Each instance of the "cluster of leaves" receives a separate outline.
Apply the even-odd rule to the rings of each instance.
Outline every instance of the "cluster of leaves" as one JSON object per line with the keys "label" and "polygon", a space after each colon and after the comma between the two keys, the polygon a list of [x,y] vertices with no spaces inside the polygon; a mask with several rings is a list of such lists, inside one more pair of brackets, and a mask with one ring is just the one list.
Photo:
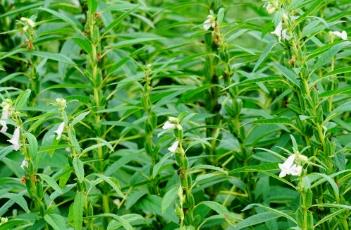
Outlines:
{"label": "cluster of leaves", "polygon": [[[1,0],[0,5],[0,98],[3,114],[11,107],[9,119],[0,120],[9,128],[0,132],[0,229],[79,229],[270,229],[349,229],[351,221],[350,187],[351,179],[350,150],[351,130],[350,75],[350,43],[346,37],[351,19],[350,0],[120,0]],[[296,156],[301,172],[283,177],[278,174],[288,156]],[[16,138],[19,143],[19,151],[12,144]],[[15,130],[21,130],[17,139]]]}

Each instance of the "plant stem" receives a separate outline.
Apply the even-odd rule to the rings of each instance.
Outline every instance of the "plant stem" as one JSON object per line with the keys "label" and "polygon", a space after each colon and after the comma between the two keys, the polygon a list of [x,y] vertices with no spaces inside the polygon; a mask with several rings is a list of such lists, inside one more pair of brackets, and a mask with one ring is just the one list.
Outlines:
{"label": "plant stem", "polygon": [[158,153],[158,149],[153,140],[154,134],[154,130],[157,124],[157,117],[152,110],[152,105],[150,97],[151,92],[152,88],[151,83],[151,65],[147,65],[145,72],[145,80],[143,92],[142,104],[143,104],[146,117],[145,126],[145,137],[144,148],[146,152],[151,158],[151,164],[149,173],[151,180],[151,188],[150,188],[152,193],[158,194],[159,190],[157,184],[156,178],[153,178],[153,169],[157,161]]}

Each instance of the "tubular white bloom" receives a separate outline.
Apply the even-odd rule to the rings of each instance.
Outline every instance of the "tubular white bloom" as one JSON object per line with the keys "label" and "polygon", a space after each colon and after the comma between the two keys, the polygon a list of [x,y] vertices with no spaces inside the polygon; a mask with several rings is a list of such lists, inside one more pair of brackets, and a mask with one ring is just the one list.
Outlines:
{"label": "tubular white bloom", "polygon": [[28,25],[32,28],[36,27],[35,26],[35,25],[34,21],[29,18],[21,17],[20,20]]}
{"label": "tubular white bloom", "polygon": [[293,155],[289,156],[283,164],[279,164],[279,167],[281,171],[279,175],[279,177],[284,177],[289,174],[290,174],[290,170],[293,164],[294,164],[295,157],[296,156]]}
{"label": "tubular white bloom", "polygon": [[0,130],[1,133],[6,133],[8,128],[7,125],[6,121],[4,120],[0,120],[0,126],[2,126]]}
{"label": "tubular white bloom", "polygon": [[6,102],[2,103],[3,110],[2,111],[1,120],[5,120],[9,119],[10,113],[10,104]]}
{"label": "tubular white bloom", "polygon": [[340,32],[338,31],[333,31],[330,33],[337,37],[343,40],[347,40],[348,38],[347,32],[345,31]]}
{"label": "tubular white bloom", "polygon": [[165,122],[162,128],[163,129],[165,130],[174,129],[182,130],[182,126],[179,123],[179,122],[178,118],[174,117],[170,117],[169,116],[168,121]]}
{"label": "tubular white bloom", "polygon": [[168,149],[170,152],[175,153],[178,148],[179,142],[180,141],[175,141]]}
{"label": "tubular white bloom", "polygon": [[273,4],[269,3],[268,4],[267,3],[265,7],[266,9],[269,14],[273,14],[277,9],[276,8]]}
{"label": "tubular white bloom", "polygon": [[216,23],[215,18],[213,15],[208,15],[206,20],[204,21],[203,26],[204,30],[208,31],[209,29],[214,28],[216,27]]}
{"label": "tubular white bloom", "polygon": [[167,130],[176,128],[176,125],[175,124],[170,122],[171,121],[166,121],[162,127],[162,129]]}
{"label": "tubular white bloom", "polygon": [[23,169],[28,168],[28,161],[27,160],[23,160],[20,167]]}
{"label": "tubular white bloom", "polygon": [[302,166],[294,164],[290,169],[290,174],[294,176],[300,176],[302,172]]}
{"label": "tubular white bloom", "polygon": [[63,121],[62,124],[61,122],[55,132],[57,135],[56,140],[59,140],[61,137],[64,130],[65,124]]}
{"label": "tubular white bloom", "polygon": [[0,124],[2,127],[0,131],[2,133],[6,133],[6,132],[8,128],[7,129],[7,124],[6,120],[8,120],[10,115],[10,104],[6,102],[3,102],[2,105],[3,108],[1,117],[0,122]]}
{"label": "tubular white bloom", "polygon": [[288,175],[296,176],[300,176],[302,172],[302,166],[295,164],[294,163],[294,162],[296,158],[295,154],[291,155],[290,155],[283,164],[279,164],[279,167],[281,171],[279,175],[279,177],[284,177]]}
{"label": "tubular white bloom", "polygon": [[285,29],[283,29],[283,25],[282,22],[279,22],[274,31],[270,33],[272,33],[272,34],[277,36],[279,41],[284,40],[289,40],[290,38],[291,37],[287,34],[287,30]]}
{"label": "tubular white bloom", "polygon": [[17,151],[19,150],[21,145],[20,144],[20,129],[21,128],[17,127],[14,132],[12,138],[9,140],[7,141],[11,143],[14,150]]}

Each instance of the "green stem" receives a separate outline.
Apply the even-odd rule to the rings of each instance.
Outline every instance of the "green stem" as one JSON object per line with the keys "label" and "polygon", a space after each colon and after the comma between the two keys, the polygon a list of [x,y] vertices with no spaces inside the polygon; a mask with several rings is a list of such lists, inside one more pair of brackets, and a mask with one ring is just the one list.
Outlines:
{"label": "green stem", "polygon": [[148,65],[146,68],[145,75],[145,83],[143,93],[142,104],[143,102],[144,110],[146,115],[145,128],[145,136],[144,141],[145,139],[144,147],[146,152],[150,157],[151,155],[151,164],[149,174],[150,174],[151,182],[151,192],[157,194],[158,194],[159,191],[156,178],[153,178],[153,169],[157,161],[158,154],[156,145],[155,144],[153,140],[154,132],[155,127],[156,129],[157,119],[155,113],[153,113],[152,109],[152,105],[150,97],[151,91],[152,90],[151,85],[151,66]]}
{"label": "green stem", "polygon": [[176,132],[177,139],[179,143],[178,147],[175,153],[175,158],[179,169],[178,169],[182,192],[181,205],[182,216],[184,216],[184,224],[181,217],[180,229],[186,226],[194,224],[193,211],[195,205],[195,201],[192,192],[192,182],[191,177],[188,173],[189,168],[189,164],[185,152],[183,148],[183,131],[178,129],[174,132]]}

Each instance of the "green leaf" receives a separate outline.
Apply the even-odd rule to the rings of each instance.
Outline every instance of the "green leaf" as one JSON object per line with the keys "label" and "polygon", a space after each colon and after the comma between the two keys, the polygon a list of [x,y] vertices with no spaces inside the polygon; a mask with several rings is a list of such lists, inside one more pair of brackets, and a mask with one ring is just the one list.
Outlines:
{"label": "green leaf", "polygon": [[343,87],[345,88],[341,88],[333,90],[323,92],[318,95],[321,97],[328,97],[337,95],[350,94],[351,94],[351,87]]}
{"label": "green leaf", "polygon": [[139,6],[138,5],[136,6],[135,7],[128,10],[115,19],[108,25],[105,28],[103,35],[103,37],[110,31],[112,30],[119,25],[122,21],[124,19],[137,9],[138,9]]}
{"label": "green leaf", "polygon": [[350,73],[351,71],[351,67],[343,67],[336,69],[331,72],[328,73],[328,76],[337,75],[341,74]]}
{"label": "green leaf", "polygon": [[55,53],[40,51],[31,51],[30,54],[44,58],[45,58],[56,61],[63,63],[69,64],[71,65],[75,65],[75,63],[68,57],[60,53]]}
{"label": "green leaf", "polygon": [[38,161],[37,163],[38,155],[38,143],[36,137],[30,133],[29,132],[25,132],[25,135],[28,141],[28,150],[30,155],[34,161],[35,165],[33,166],[38,167]]}
{"label": "green leaf", "polygon": [[38,174],[42,180],[43,180],[52,188],[57,192],[60,194],[63,194],[63,191],[62,190],[53,178],[47,175],[43,174]]}
{"label": "green leaf", "polygon": [[263,119],[259,119],[254,121],[255,124],[291,124],[292,120],[293,119],[286,118],[280,117],[282,118],[277,118]]}
{"label": "green leaf", "polygon": [[256,71],[263,62],[267,57],[270,53],[272,49],[276,44],[277,43],[269,43],[261,54],[257,62],[256,63],[252,72],[256,72]]}
{"label": "green leaf", "polygon": [[162,199],[161,208],[162,213],[166,213],[164,212],[170,207],[172,203],[174,203],[178,195],[178,190],[179,186],[174,186],[174,187],[168,190],[165,194]]}
{"label": "green leaf", "polygon": [[228,211],[226,207],[221,204],[218,203],[213,201],[202,201],[195,207],[199,207],[200,205],[204,205],[221,215],[228,223],[232,225],[233,224],[238,221],[241,220],[241,216],[239,215]]}
{"label": "green leaf", "polygon": [[24,91],[19,94],[15,102],[15,104],[16,110],[17,110],[21,111],[20,110],[27,106],[28,101],[31,94],[31,90],[29,89],[28,89]]}
{"label": "green leaf", "polygon": [[247,218],[241,221],[237,224],[235,226],[228,228],[231,230],[239,230],[245,228],[251,227],[258,224],[264,223],[271,220],[279,218],[280,216],[282,216],[277,213],[267,212],[262,212],[264,213],[260,213],[250,216]]}
{"label": "green leaf", "polygon": [[92,52],[92,46],[89,40],[85,37],[74,37],[73,40],[78,46],[88,54],[91,54]]}
{"label": "green leaf", "polygon": [[217,14],[217,21],[220,25],[222,23],[224,19],[224,15],[225,11],[224,8],[220,8]]}
{"label": "green leaf", "polygon": [[158,36],[154,36],[152,37],[143,37],[131,39],[126,40],[118,42],[118,43],[111,44],[111,48],[118,49],[116,48],[120,48],[137,44],[143,44],[147,42],[156,41],[160,41],[164,39],[164,38]]}
{"label": "green leaf", "polygon": [[1,194],[1,198],[4,199],[6,198],[12,201],[17,204],[18,204],[18,206],[22,208],[25,212],[29,213],[30,211],[28,207],[27,202],[24,198],[22,194],[6,193],[5,194]]}
{"label": "green leaf", "polygon": [[85,111],[87,112],[83,112],[81,113],[72,120],[70,125],[73,126],[75,125],[84,119],[90,112],[91,111]]}
{"label": "green leaf", "polygon": [[100,178],[104,181],[111,186],[116,194],[115,195],[119,197],[124,198],[125,196],[122,191],[121,192],[120,186],[116,180],[113,179],[115,178],[104,176],[106,175],[100,174],[93,174],[95,175],[99,178]]}
{"label": "green leaf", "polygon": [[62,20],[68,24],[75,30],[80,34],[81,34],[81,26],[74,21],[70,18],[64,14],[47,8],[40,7],[39,10],[44,11],[45,11]]}
{"label": "green leaf", "polygon": [[81,152],[81,149],[74,130],[71,126],[69,126],[68,133],[69,140],[72,145],[73,148],[76,154]]}
{"label": "green leaf", "polygon": [[33,4],[27,3],[29,4],[25,4],[21,7],[17,7],[14,9],[1,14],[0,17],[1,18],[6,17],[17,14],[21,13],[22,14],[26,11],[37,8],[40,6],[41,6],[45,3],[40,1],[41,2],[34,2]]}
{"label": "green leaf", "polygon": [[46,214],[44,217],[45,221],[55,230],[60,230],[67,229],[66,227],[65,229],[66,223],[65,218],[63,216],[56,214]]}
{"label": "green leaf", "polygon": [[75,157],[73,160],[73,167],[76,175],[79,182],[83,182],[84,178],[84,167],[83,163],[79,158]]}
{"label": "green leaf", "polygon": [[73,225],[75,230],[82,230],[83,228],[83,215],[85,199],[84,194],[81,192],[77,192],[75,196],[73,204],[72,209]]}
{"label": "green leaf", "polygon": [[331,62],[331,61],[335,56],[336,54],[346,47],[350,45],[350,42],[343,42],[335,45],[331,48],[329,49],[325,52],[320,55],[317,61],[314,66],[314,70],[316,70],[320,68],[324,65]]}
{"label": "green leaf", "polygon": [[276,214],[286,218],[287,219],[291,221],[295,224],[297,224],[297,222],[294,218],[283,211],[271,208],[261,204],[260,204],[255,203],[251,204],[247,206],[242,210],[244,211],[248,210],[254,207],[259,207],[264,209],[272,213],[272,214]]}
{"label": "green leaf", "polygon": [[94,13],[96,10],[98,5],[98,1],[96,0],[88,0],[88,8],[90,12],[90,13]]}
{"label": "green leaf", "polygon": [[229,172],[229,175],[234,175],[238,173],[249,172],[259,172],[274,171],[278,170],[278,163],[268,163],[264,164],[256,165],[251,165],[238,168],[234,169]]}
{"label": "green leaf", "polygon": [[299,88],[300,88],[300,85],[299,78],[296,74],[296,73],[291,70],[290,70],[284,66],[278,63],[274,63],[273,65],[278,71],[280,73],[291,83]]}

